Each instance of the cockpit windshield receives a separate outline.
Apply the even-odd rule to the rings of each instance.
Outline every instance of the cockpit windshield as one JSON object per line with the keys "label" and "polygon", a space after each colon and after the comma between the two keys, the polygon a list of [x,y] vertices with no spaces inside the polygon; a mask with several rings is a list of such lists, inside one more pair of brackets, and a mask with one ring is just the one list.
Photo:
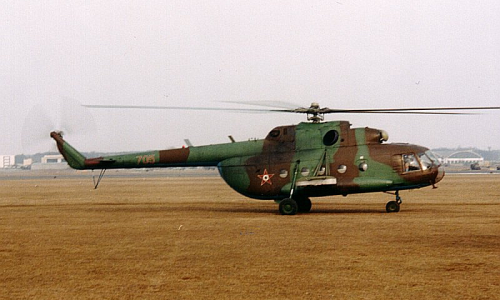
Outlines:
{"label": "cockpit windshield", "polygon": [[416,155],[412,153],[404,154],[402,156],[403,160],[404,172],[409,172],[422,170],[424,171],[429,169],[435,166],[439,166],[439,162],[435,155],[429,150],[425,151],[427,152],[423,152]]}
{"label": "cockpit windshield", "polygon": [[433,162],[425,153],[421,153],[418,155],[422,165],[422,168],[424,171],[432,167],[433,163]]}
{"label": "cockpit windshield", "polygon": [[420,153],[419,156],[422,165],[422,169],[425,170],[426,170],[430,168],[434,165],[435,166],[439,166],[439,162],[435,155],[429,150],[424,153]]}
{"label": "cockpit windshield", "polygon": [[439,160],[431,150],[427,150],[425,153],[427,157],[428,156],[430,158],[434,165],[440,165],[440,164]]}

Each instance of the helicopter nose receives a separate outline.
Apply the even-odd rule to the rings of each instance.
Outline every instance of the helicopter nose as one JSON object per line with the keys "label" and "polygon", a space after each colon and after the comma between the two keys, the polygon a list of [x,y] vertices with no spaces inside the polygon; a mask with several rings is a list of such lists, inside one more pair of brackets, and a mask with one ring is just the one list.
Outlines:
{"label": "helicopter nose", "polygon": [[438,170],[436,177],[434,181],[434,183],[436,183],[440,182],[443,178],[445,174],[444,167],[439,165]]}

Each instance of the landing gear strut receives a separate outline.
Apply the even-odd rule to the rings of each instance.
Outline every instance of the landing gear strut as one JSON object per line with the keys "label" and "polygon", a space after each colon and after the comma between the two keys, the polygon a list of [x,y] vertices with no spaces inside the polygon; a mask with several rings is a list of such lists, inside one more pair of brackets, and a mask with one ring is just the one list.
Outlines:
{"label": "landing gear strut", "polygon": [[402,200],[400,196],[399,195],[399,191],[396,191],[395,196],[396,194],[396,200],[394,201],[389,201],[386,205],[386,210],[388,213],[395,212],[399,212],[400,210],[400,205],[402,202]]}

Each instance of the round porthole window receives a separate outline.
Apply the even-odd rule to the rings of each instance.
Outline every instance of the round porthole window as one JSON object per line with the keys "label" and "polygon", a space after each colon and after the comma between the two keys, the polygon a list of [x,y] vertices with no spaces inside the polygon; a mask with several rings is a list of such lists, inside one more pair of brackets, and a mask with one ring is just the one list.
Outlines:
{"label": "round porthole window", "polygon": [[304,176],[308,176],[310,172],[308,168],[307,167],[303,167],[301,170],[301,175]]}
{"label": "round porthole window", "polygon": [[323,140],[324,145],[328,146],[332,146],[333,145],[338,141],[339,137],[339,135],[337,131],[335,130],[330,130],[324,135]]}
{"label": "round porthole window", "polygon": [[342,174],[346,172],[347,168],[347,166],[343,165],[339,165],[337,171]]}
{"label": "round porthole window", "polygon": [[280,171],[279,177],[280,176],[282,178],[286,178],[288,174],[288,171],[284,169],[283,169],[281,170]]}
{"label": "round porthole window", "polygon": [[318,175],[321,176],[325,175],[326,171],[326,167],[322,166],[318,171]]}
{"label": "round porthole window", "polygon": [[278,137],[280,134],[280,130],[275,129],[273,130],[269,133],[269,137],[270,136],[274,138]]}
{"label": "round porthole window", "polygon": [[368,165],[367,164],[363,162],[364,163],[360,163],[358,167],[360,171],[364,171],[363,172],[367,170],[368,169]]}

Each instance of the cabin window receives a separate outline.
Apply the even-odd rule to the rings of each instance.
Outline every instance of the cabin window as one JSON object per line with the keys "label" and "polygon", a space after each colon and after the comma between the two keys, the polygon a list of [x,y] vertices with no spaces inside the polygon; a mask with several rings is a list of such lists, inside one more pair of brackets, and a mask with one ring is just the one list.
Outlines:
{"label": "cabin window", "polygon": [[322,167],[318,170],[317,175],[320,176],[324,176],[326,173],[326,167],[324,166],[320,166]]}
{"label": "cabin window", "polygon": [[347,170],[347,166],[345,165],[339,165],[337,171],[342,174],[346,172]]}
{"label": "cabin window", "polygon": [[339,135],[337,131],[335,130],[330,130],[324,135],[323,140],[324,145],[328,146],[332,146],[333,145],[338,141]]}
{"label": "cabin window", "polygon": [[402,155],[403,161],[403,171],[406,172],[418,171],[420,170],[420,166],[416,157],[414,154],[404,154]]}
{"label": "cabin window", "polygon": [[280,176],[282,178],[286,178],[288,175],[288,171],[284,169],[283,169],[281,170],[280,171],[279,177]]}
{"label": "cabin window", "polygon": [[360,163],[358,167],[360,171],[364,172],[365,171],[368,169],[368,166],[366,162],[361,162],[363,163]]}
{"label": "cabin window", "polygon": [[304,166],[301,170],[301,175],[304,176],[308,176],[310,172],[309,168],[305,167]]}

